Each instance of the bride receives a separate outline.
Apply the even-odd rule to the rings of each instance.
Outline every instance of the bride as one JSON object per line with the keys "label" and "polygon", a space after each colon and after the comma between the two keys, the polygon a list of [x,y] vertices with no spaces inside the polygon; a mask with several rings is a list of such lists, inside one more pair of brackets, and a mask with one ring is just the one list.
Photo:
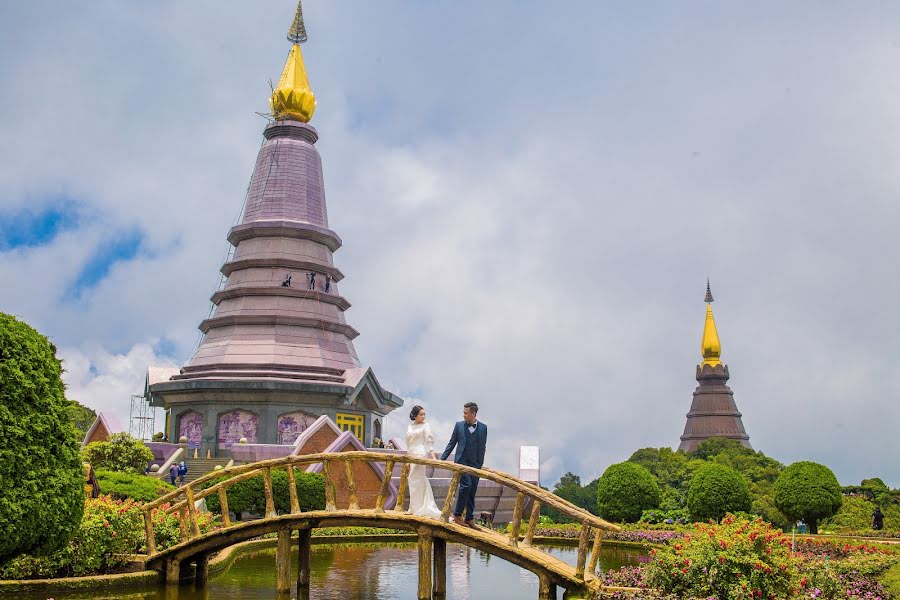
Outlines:
{"label": "bride", "polygon": [[[426,466],[414,464],[410,469],[408,480],[409,498],[409,512],[416,515],[434,518],[439,518],[441,513],[434,500],[431,484],[426,477]],[[425,421],[426,413],[424,407],[416,405],[410,412],[410,418],[412,422],[409,426],[406,434],[407,452],[410,456],[436,459],[433,449],[434,438],[429,425]]]}

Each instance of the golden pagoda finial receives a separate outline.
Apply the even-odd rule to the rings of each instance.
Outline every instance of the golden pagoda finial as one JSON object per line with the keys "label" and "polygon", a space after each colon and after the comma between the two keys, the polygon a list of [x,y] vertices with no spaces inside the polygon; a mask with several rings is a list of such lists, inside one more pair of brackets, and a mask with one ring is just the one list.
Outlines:
{"label": "golden pagoda finial", "polygon": [[290,119],[306,122],[310,122],[316,107],[315,96],[310,88],[302,55],[300,44],[308,40],[302,13],[302,1],[298,1],[296,13],[287,37],[292,46],[279,82],[273,91],[270,102],[273,113],[276,119]]}
{"label": "golden pagoda finial", "polygon": [[706,317],[701,345],[701,354],[703,358],[702,365],[708,365],[712,367],[722,364],[720,359],[721,353],[721,347],[711,306],[713,299],[711,292],[710,285],[708,279],[705,301],[707,305]]}

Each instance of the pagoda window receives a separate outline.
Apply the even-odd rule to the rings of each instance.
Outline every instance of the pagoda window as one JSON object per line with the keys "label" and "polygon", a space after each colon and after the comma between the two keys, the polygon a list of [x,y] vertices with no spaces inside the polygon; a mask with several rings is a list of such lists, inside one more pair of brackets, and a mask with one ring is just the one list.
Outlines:
{"label": "pagoda window", "polygon": [[362,442],[364,438],[364,416],[360,415],[341,413],[336,413],[336,425],[343,431],[350,431]]}

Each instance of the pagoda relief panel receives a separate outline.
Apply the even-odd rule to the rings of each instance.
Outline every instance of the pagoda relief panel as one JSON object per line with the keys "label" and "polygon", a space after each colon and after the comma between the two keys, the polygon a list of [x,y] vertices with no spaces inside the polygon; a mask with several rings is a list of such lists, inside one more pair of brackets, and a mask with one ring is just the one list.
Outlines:
{"label": "pagoda relief panel", "polygon": [[218,419],[218,430],[217,437],[219,449],[228,449],[234,444],[239,442],[241,438],[246,438],[248,443],[256,443],[258,440],[258,416],[251,412],[238,409],[221,414]]}
{"label": "pagoda relief panel", "polygon": [[318,417],[302,411],[297,411],[281,415],[278,420],[278,444],[293,444],[299,435],[315,422]]}
{"label": "pagoda relief panel", "polygon": [[187,438],[187,442],[188,448],[199,448],[202,440],[203,420],[203,416],[198,411],[190,410],[179,416],[178,425],[178,435],[179,439],[183,437]]}

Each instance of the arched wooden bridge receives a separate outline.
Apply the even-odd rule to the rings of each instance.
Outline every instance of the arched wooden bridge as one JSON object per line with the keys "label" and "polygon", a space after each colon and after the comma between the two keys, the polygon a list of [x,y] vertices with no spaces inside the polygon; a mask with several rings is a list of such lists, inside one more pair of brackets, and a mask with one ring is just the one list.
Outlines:
{"label": "arched wooden bridge", "polygon": [[[601,581],[594,575],[600,552],[604,530],[618,530],[617,526],[601,519],[541,488],[499,471],[474,468],[444,461],[367,451],[353,451],[292,456],[232,467],[210,473],[148,504],[143,507],[147,539],[147,567],[165,572],[168,583],[177,585],[181,578],[181,565],[196,564],[196,585],[206,584],[209,555],[236,543],[274,532],[278,534],[276,561],[276,590],[289,593],[291,577],[291,533],[299,531],[298,594],[309,587],[311,530],[318,527],[343,526],[367,526],[409,530],[418,534],[418,596],[420,600],[445,597],[446,591],[446,542],[460,543],[502,558],[534,573],[539,577],[539,599],[556,598],[556,586],[564,587],[567,597],[589,597],[600,591]],[[466,473],[496,482],[517,491],[513,520],[508,535],[482,528],[476,530],[450,522],[449,518],[461,475]],[[453,472],[440,520],[406,514],[403,504],[409,471],[412,464],[431,466],[449,470]],[[574,567],[533,546],[532,542],[542,503],[552,506],[582,525],[576,563]],[[226,489],[239,481],[259,476],[263,478],[266,507],[264,518],[250,521],[230,522]],[[295,483],[295,468],[322,463],[325,480],[326,510],[301,511]],[[359,462],[385,463],[384,474],[373,508],[365,509],[359,506],[353,465]],[[157,552],[152,526],[152,511],[169,502],[168,512],[177,513],[181,527],[181,543]],[[222,508],[222,527],[204,534],[199,531],[195,501],[217,494]],[[281,515],[276,513],[271,472],[280,469],[287,470],[290,512]],[[395,509],[385,509],[391,490],[391,478],[395,464],[402,464]],[[337,507],[336,500],[336,473],[343,473],[342,484],[347,506]],[[531,512],[522,538],[523,506],[531,499]],[[212,478],[229,477],[205,490],[202,486]]]}

